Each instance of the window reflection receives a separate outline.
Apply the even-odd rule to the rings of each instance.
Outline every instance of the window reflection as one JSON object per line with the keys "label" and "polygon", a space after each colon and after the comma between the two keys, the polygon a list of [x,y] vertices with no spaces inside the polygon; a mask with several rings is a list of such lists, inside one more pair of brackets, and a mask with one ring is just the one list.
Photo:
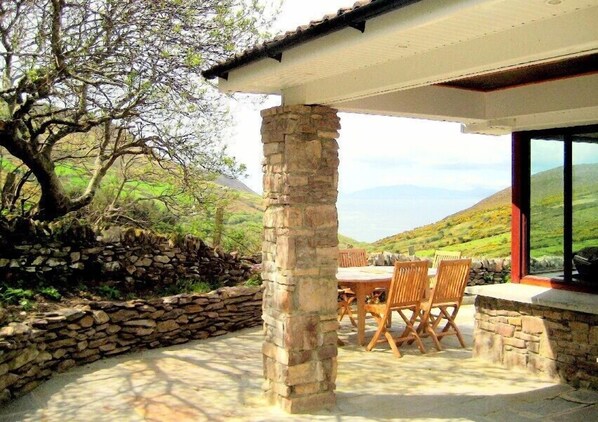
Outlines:
{"label": "window reflection", "polygon": [[564,228],[563,224],[564,210],[564,144],[562,138],[554,138],[550,139],[531,139],[530,214],[530,274],[544,274],[556,277],[564,268],[564,249],[563,242]]}
{"label": "window reflection", "polygon": [[580,251],[586,251],[590,248],[598,248],[598,132],[582,134],[557,136],[531,139],[529,237],[529,274],[541,275],[555,279],[579,279],[576,268],[572,266],[573,255]]}

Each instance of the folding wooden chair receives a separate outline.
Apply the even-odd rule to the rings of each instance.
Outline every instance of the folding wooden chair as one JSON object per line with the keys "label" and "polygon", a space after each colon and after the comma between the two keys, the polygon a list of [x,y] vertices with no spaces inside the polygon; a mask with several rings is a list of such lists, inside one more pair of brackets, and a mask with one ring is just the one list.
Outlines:
{"label": "folding wooden chair", "polygon": [[446,259],[451,260],[460,259],[462,254],[460,251],[435,251],[434,260],[433,258],[432,268],[438,268],[439,264],[441,261]]}
{"label": "folding wooden chair", "polygon": [[[471,259],[459,259],[455,260],[442,260],[439,265],[434,286],[429,297],[422,306],[420,323],[417,329],[418,333],[423,337],[431,336],[437,349],[441,350],[440,340],[446,336],[452,335],[456,335],[462,347],[465,348],[466,346],[460,331],[454,320],[457,315],[462,302],[465,288],[469,279],[471,263]],[[440,327],[444,322],[444,326],[441,330]]]}
{"label": "folding wooden chair", "polygon": [[339,250],[339,255],[338,266],[343,268],[348,267],[354,267],[367,266],[368,262],[367,255],[365,249],[353,248],[349,249],[343,249]]}
{"label": "folding wooden chair", "polygon": [[354,319],[351,304],[356,300],[356,296],[354,292],[350,289],[346,288],[338,288],[338,317],[339,323],[345,316],[348,316],[353,326],[357,326],[356,320]]}
{"label": "folding wooden chair", "polygon": [[[420,313],[421,305],[428,282],[427,272],[428,268],[428,261],[419,261],[415,262],[395,262],[393,277],[387,295],[386,303],[365,305],[365,310],[373,315],[379,327],[365,350],[371,351],[379,341],[387,341],[396,357],[401,357],[398,347],[404,342],[413,340],[417,342],[420,352],[425,353],[425,349],[418,333],[413,325]],[[390,316],[393,311],[397,312],[406,324],[405,330],[395,339],[388,330]],[[411,311],[410,317],[405,314],[406,310]],[[380,339],[383,333],[385,338]]]}

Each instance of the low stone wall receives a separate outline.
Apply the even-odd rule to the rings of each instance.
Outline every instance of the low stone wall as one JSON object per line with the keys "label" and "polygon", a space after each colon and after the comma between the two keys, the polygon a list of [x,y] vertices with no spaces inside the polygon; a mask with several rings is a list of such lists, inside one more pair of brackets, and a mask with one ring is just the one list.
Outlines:
{"label": "low stone wall", "polygon": [[[468,285],[472,286],[505,283],[510,277],[511,263],[509,258],[498,258],[494,259],[473,259]],[[369,254],[369,261],[370,265],[383,266],[388,266],[393,265],[397,261],[405,261],[422,260],[418,257],[386,252],[382,253]]]}
{"label": "low stone wall", "polygon": [[508,300],[477,296],[476,301],[476,325],[474,333],[474,356],[490,360],[508,367],[519,367],[580,387],[598,390],[598,363],[595,359],[598,355],[598,315],[510,301]]}
{"label": "low stone wall", "polygon": [[0,329],[0,403],[14,399],[32,390],[55,373],[65,371],[72,367],[89,363],[103,358],[144,349],[162,347],[224,334],[244,328],[257,326],[262,323],[262,287],[257,287],[222,288],[207,294],[186,294],[152,300],[137,300],[126,302],[91,302],[83,308],[65,309],[59,312],[40,314],[35,319],[22,323],[12,323]]}

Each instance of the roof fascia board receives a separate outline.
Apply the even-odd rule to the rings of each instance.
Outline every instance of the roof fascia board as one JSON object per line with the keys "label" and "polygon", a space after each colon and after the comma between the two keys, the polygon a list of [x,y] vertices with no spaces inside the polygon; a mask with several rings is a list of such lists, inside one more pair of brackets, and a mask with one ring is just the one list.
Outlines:
{"label": "roof fascia board", "polygon": [[361,24],[375,17],[407,6],[423,0],[378,0],[365,5],[314,25],[292,35],[284,37],[278,41],[267,42],[229,61],[214,66],[202,72],[203,77],[209,79],[226,74],[233,70],[273,55],[277,56],[289,49],[339,30],[349,27],[361,26]]}
{"label": "roof fascia board", "polygon": [[273,64],[271,60],[259,60],[238,68],[230,70],[226,79],[219,79],[218,85],[220,90],[227,92],[245,92],[269,94],[281,94],[281,89],[289,88],[281,81],[272,86],[256,86],[254,81],[261,80],[264,76],[280,74],[286,69],[320,60],[327,60],[330,54],[337,54],[342,51],[349,53],[358,45],[392,37],[400,41],[400,32],[426,25],[433,25],[447,19],[465,9],[476,7],[480,7],[480,0],[447,0],[434,4],[434,8],[430,7],[430,0],[422,0],[407,7],[389,12],[367,22],[367,30],[363,35],[352,28],[346,28],[316,39],[285,51],[283,61],[279,64]]}
{"label": "roof fascia board", "polygon": [[598,51],[598,25],[598,7],[561,16],[545,21],[536,22],[458,44],[437,49],[428,53],[409,57],[376,66],[375,71],[370,68],[364,68],[345,74],[322,79],[282,90],[284,104],[324,104],[333,106],[338,103],[383,93],[435,84],[465,77],[557,59],[582,55]]}

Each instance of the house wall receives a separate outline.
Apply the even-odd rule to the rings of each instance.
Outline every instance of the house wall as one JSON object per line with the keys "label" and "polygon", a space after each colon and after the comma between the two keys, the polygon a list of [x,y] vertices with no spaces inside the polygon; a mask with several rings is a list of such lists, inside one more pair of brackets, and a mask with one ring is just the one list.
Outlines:
{"label": "house wall", "polygon": [[598,315],[595,314],[483,296],[477,296],[476,307],[473,355],[509,367],[524,368],[534,373],[539,374],[579,387],[598,390]]}

